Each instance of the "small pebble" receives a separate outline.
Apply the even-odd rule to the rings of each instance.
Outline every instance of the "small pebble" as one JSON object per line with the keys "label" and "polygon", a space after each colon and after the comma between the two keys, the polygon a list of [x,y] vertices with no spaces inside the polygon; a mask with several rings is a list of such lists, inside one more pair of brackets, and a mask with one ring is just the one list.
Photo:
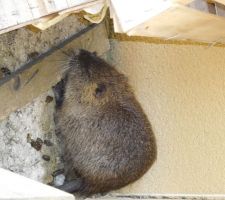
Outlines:
{"label": "small pebble", "polygon": [[45,102],[48,103],[52,102],[53,101],[53,97],[51,96],[47,96]]}
{"label": "small pebble", "polygon": [[44,140],[44,144],[47,146],[53,146],[53,143],[49,140]]}
{"label": "small pebble", "polygon": [[50,156],[46,155],[44,155],[43,154],[42,159],[46,161],[50,161]]}
{"label": "small pebble", "polygon": [[31,140],[31,146],[37,150],[38,151],[40,151],[42,147],[42,143],[39,142],[34,140]]}
{"label": "small pebble", "polygon": [[37,142],[41,144],[43,144],[43,140],[41,138],[37,138],[36,141]]}
{"label": "small pebble", "polygon": [[55,186],[59,186],[63,185],[63,184],[65,180],[65,176],[62,174],[59,175],[55,177],[54,178],[54,184]]}

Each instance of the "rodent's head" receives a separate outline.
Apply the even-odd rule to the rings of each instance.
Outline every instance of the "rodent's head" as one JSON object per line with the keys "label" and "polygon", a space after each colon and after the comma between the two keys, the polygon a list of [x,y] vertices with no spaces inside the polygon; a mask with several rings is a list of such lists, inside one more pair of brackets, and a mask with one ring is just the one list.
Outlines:
{"label": "rodent's head", "polygon": [[97,56],[96,53],[92,53],[82,49],[76,52],[70,57],[69,62],[69,68],[66,73],[68,79],[65,96],[70,102],[73,101],[80,104],[94,106],[103,105],[109,102],[120,101],[122,100],[130,94],[130,89],[125,76],[117,71],[102,59]]}

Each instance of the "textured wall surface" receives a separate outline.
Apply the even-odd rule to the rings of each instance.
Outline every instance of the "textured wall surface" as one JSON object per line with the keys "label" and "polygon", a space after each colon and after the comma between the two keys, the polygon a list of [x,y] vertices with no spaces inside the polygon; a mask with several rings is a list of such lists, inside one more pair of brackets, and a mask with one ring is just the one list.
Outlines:
{"label": "textured wall surface", "polygon": [[[60,152],[61,150],[57,142],[57,139],[55,135],[55,125],[53,120],[54,106],[55,106],[54,99],[50,102],[46,104],[46,98],[48,95],[53,96],[52,90],[35,99],[24,107],[11,114],[7,119],[0,121],[0,167],[10,170],[30,178],[43,182],[48,183],[52,181],[51,173],[62,166],[60,159]],[[5,67],[12,71],[16,70],[22,65],[31,60],[35,54],[41,54],[70,36],[78,32],[87,26],[82,24],[76,16],[73,15],[66,18],[57,24],[42,32],[33,32],[25,28],[23,28],[7,33],[0,35],[0,68]],[[31,140],[33,140],[34,144],[38,149],[38,143],[35,143],[39,137],[42,141],[47,140],[51,142],[52,146],[47,146],[43,144],[41,149],[37,150],[31,146]],[[45,155],[45,160],[43,159],[43,155]]]}
{"label": "textured wall surface", "polygon": [[[60,155],[60,149],[58,144],[58,140],[55,134],[55,126],[53,118],[53,114],[55,105],[54,100],[46,104],[46,96],[53,96],[52,92],[47,93],[42,95],[36,99],[28,105],[20,109],[13,113],[6,119],[0,122],[0,167],[7,169],[35,180],[47,183],[51,182],[53,177],[50,176],[54,171],[63,166],[61,162]],[[50,145],[40,144],[46,140]],[[42,158],[43,156],[48,157],[47,160]]]}
{"label": "textured wall surface", "polygon": [[111,43],[111,55],[110,60],[118,69],[128,75],[130,82],[134,89],[137,97],[141,103],[152,124],[157,139],[158,149],[158,157],[157,161],[147,174],[140,180],[133,184],[123,189],[122,192],[131,193],[225,193],[225,158],[224,154],[225,150],[225,49],[221,48],[201,46],[152,44],[141,42],[117,41],[113,40]]}
{"label": "textured wall surface", "polygon": [[72,15],[67,17],[55,25],[43,31],[34,32],[26,28],[22,28],[0,35],[0,67],[7,67],[12,71],[19,68],[23,64],[33,59],[33,56],[44,53],[52,47],[63,41],[70,36],[78,32],[87,26],[80,22],[77,16]]}

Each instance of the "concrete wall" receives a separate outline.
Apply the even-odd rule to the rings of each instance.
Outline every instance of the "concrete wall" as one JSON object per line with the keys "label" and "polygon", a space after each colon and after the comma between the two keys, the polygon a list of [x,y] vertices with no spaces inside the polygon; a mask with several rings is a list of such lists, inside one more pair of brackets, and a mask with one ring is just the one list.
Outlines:
{"label": "concrete wall", "polygon": [[141,103],[152,124],[157,139],[158,149],[158,160],[146,175],[142,179],[120,191],[124,193],[225,193],[225,49],[216,47],[181,45],[168,45],[129,41],[123,41],[111,40],[111,56],[109,59],[117,68],[128,76],[138,99]]}
{"label": "concrete wall", "polygon": [[[49,96],[54,97],[51,87],[49,85],[49,91],[41,95],[25,106],[15,112],[11,113],[9,117],[1,121],[0,122],[0,167],[7,169],[33,179],[42,182],[47,183],[51,182],[53,178],[51,174],[56,170],[63,167],[63,164],[60,158],[60,149],[57,138],[55,134],[55,126],[53,118],[54,108],[55,105],[54,100],[46,104],[46,97]],[[80,22],[77,16],[72,15],[66,18],[57,24],[42,32],[33,32],[25,28],[23,28],[0,35],[0,68],[5,67],[12,71],[13,71],[21,67],[20,66],[33,59],[31,55],[35,52],[36,54],[40,54],[63,41],[67,38],[83,29],[87,26]],[[39,137],[42,141],[49,140],[52,144],[52,146],[47,146],[43,144],[41,150],[37,150],[33,148],[28,140],[28,134],[33,141],[36,141]],[[44,155],[50,157],[49,161],[42,158]],[[19,101],[23,101],[16,96],[14,97]]]}

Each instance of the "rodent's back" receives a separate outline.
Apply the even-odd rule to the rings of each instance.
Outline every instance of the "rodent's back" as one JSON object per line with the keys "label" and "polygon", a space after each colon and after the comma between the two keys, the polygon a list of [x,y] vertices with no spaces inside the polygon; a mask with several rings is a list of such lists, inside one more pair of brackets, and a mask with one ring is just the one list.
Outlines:
{"label": "rodent's back", "polygon": [[[76,82],[69,81],[66,86],[65,95],[66,97],[58,113],[58,120],[57,127],[60,129],[65,141],[65,158],[68,176],[75,171],[78,176],[83,179],[83,186],[77,191],[84,194],[90,194],[102,192],[120,188],[140,178],[151,166],[154,162],[157,154],[155,138],[150,124],[141,107],[133,95],[132,91],[128,90],[129,95],[116,98],[112,99],[108,99],[99,104],[89,104],[76,101],[72,101],[67,93],[71,94],[71,89]],[[71,103],[75,106],[70,109]],[[85,82],[84,87],[88,87]]]}

